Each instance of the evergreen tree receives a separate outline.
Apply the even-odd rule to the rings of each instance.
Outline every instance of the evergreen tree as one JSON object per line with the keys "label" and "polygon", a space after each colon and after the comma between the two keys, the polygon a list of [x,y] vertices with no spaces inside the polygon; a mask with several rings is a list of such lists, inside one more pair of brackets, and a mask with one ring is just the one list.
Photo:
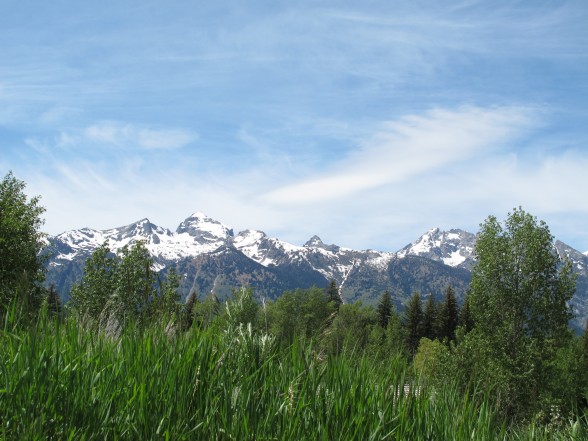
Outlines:
{"label": "evergreen tree", "polygon": [[460,311],[459,317],[458,324],[466,333],[470,332],[474,326],[474,319],[471,312],[469,296],[466,295],[464,302]]}
{"label": "evergreen tree", "polygon": [[458,305],[451,286],[448,286],[444,300],[439,309],[437,324],[437,332],[438,338],[442,341],[451,341],[455,339],[455,331],[458,325],[459,313]]}
{"label": "evergreen tree", "polygon": [[44,235],[39,231],[44,222],[41,217],[45,209],[39,205],[39,196],[28,199],[24,191],[26,184],[16,179],[10,171],[0,182],[0,320],[11,302],[17,301],[19,308],[25,315],[21,318],[32,324],[32,320],[42,302],[44,290],[41,286],[45,276],[44,259],[41,255],[41,251],[44,245],[42,240]]}
{"label": "evergreen tree", "polygon": [[343,303],[339,292],[339,288],[337,285],[335,280],[331,280],[326,290],[326,294],[327,302],[332,302],[334,307],[338,312],[339,306]]}
{"label": "evergreen tree", "polygon": [[409,354],[412,356],[416,353],[420,340],[424,336],[423,329],[423,318],[422,303],[419,292],[415,292],[405,307],[403,326],[405,330],[405,343]]}
{"label": "evergreen tree", "polygon": [[386,329],[388,325],[389,319],[392,312],[392,302],[390,293],[386,290],[382,295],[378,304],[377,311],[379,319],[379,323],[382,328]]}
{"label": "evergreen tree", "polygon": [[432,292],[429,296],[425,305],[423,316],[423,336],[433,341],[437,336],[436,326],[437,320],[437,306],[435,302]]}

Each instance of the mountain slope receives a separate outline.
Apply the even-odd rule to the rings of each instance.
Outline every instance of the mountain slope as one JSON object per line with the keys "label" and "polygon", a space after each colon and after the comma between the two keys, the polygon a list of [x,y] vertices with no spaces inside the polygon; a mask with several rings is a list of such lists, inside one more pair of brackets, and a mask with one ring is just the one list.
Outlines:
{"label": "mountain slope", "polygon": [[[475,262],[474,249],[475,235],[459,229],[442,231],[437,228],[428,231],[414,242],[393,253],[370,250],[354,250],[324,243],[318,236],[313,236],[302,246],[293,245],[256,230],[244,230],[235,235],[231,228],[197,211],[181,222],[174,232],[156,225],[145,219],[126,226],[102,231],[85,228],[64,233],[49,239],[47,283],[53,283],[66,300],[72,285],[82,276],[85,260],[99,246],[107,241],[113,252],[139,241],[144,242],[154,261],[154,269],[165,275],[172,266],[182,275],[181,294],[185,297],[190,290],[196,290],[201,298],[213,292],[220,299],[226,298],[234,287],[245,285],[253,287],[257,297],[274,299],[285,291],[314,286],[325,287],[330,280],[335,280],[340,287],[341,295],[345,302],[361,301],[367,304],[376,304],[382,292],[388,289],[399,309],[415,291],[441,299],[450,284],[459,300],[464,297],[471,277],[471,269]],[[578,317],[573,324],[580,328],[588,315],[588,257],[557,240],[554,245],[559,255],[570,259],[578,276],[577,292],[571,304]]]}

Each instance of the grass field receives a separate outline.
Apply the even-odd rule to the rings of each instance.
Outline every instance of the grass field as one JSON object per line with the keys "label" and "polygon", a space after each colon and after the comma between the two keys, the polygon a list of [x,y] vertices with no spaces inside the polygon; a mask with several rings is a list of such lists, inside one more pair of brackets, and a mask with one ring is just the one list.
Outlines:
{"label": "grass field", "polygon": [[[586,439],[586,421],[567,421],[559,426],[526,426],[510,428],[497,419],[490,398],[460,393],[450,383],[443,390],[430,390],[421,386],[419,394],[402,392],[405,384],[413,381],[403,359],[393,359],[380,363],[360,354],[349,353],[335,357],[325,356],[308,344],[280,348],[270,336],[254,333],[247,326],[220,332],[196,330],[170,337],[163,329],[155,328],[141,332],[129,328],[117,339],[85,330],[73,320],[60,324],[43,318],[33,329],[19,330],[5,326],[0,332],[0,438],[10,440],[44,439],[67,440],[116,439],[219,440],[488,440]],[[416,391],[420,387],[414,383],[411,390]]]}

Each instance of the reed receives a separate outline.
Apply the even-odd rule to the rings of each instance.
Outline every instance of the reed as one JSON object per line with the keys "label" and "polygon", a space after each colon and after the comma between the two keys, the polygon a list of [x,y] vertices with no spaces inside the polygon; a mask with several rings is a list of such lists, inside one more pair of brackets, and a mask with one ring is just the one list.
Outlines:
{"label": "reed", "polygon": [[[16,329],[6,325],[0,332],[0,438],[8,440],[41,439],[72,440],[137,439],[188,440],[401,440],[586,439],[586,420],[571,421],[556,430],[535,426],[508,428],[496,417],[491,398],[462,393],[450,384],[440,390],[432,390],[413,377],[401,358],[378,362],[363,354],[346,352],[338,356],[326,356],[316,347],[296,341],[287,348],[281,348],[271,336],[257,333],[243,326],[220,332],[194,330],[173,336],[161,325],[143,331],[129,325],[117,339],[84,328],[72,319],[63,323],[44,317],[31,329]],[[411,385],[405,393],[404,384]]]}

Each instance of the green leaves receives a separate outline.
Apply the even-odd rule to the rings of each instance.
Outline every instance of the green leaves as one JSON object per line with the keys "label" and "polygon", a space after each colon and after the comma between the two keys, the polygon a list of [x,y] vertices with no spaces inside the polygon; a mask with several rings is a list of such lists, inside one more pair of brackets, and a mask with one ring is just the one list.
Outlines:
{"label": "green leaves", "polygon": [[93,322],[117,327],[130,320],[140,324],[153,320],[169,319],[179,313],[179,300],[178,289],[181,278],[172,270],[168,273],[168,279],[157,285],[157,275],[152,268],[153,262],[148,251],[142,241],[130,246],[125,246],[116,254],[111,251],[107,242],[99,247],[87,261],[82,280],[74,286],[71,292],[73,309],[81,316]]}
{"label": "green leaves", "polygon": [[[512,415],[520,415],[538,406],[542,393],[550,393],[543,386],[546,366],[551,362],[554,353],[553,348],[565,346],[570,340],[567,325],[571,315],[567,304],[575,291],[574,282],[567,264],[561,262],[553,247],[553,238],[546,224],[519,208],[510,213],[503,226],[491,215],[481,227],[476,244],[477,264],[473,270],[468,300],[475,323],[474,331],[465,338],[476,339],[480,346],[486,346],[485,357],[477,360],[487,378],[496,378],[497,393],[503,397],[503,410]],[[491,373],[486,367],[491,365],[495,367]]]}
{"label": "green leaves", "polygon": [[16,301],[31,319],[40,305],[42,292],[40,285],[44,278],[43,258],[39,256],[43,246],[43,235],[39,230],[44,221],[41,217],[45,209],[39,205],[39,197],[34,197],[29,200],[24,192],[26,185],[23,181],[18,181],[10,171],[0,183],[0,319],[5,313],[10,303]]}

